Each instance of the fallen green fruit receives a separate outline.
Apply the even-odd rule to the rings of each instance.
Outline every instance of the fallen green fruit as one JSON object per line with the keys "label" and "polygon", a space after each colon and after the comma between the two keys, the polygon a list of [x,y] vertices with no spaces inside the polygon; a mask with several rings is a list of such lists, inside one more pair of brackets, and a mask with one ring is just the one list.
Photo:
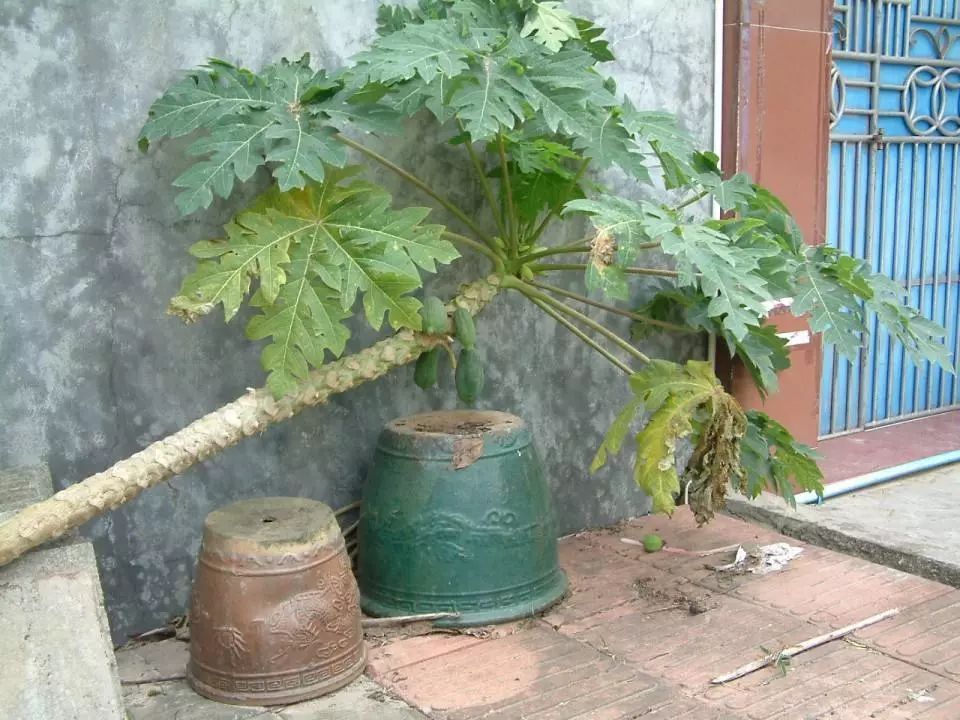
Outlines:
{"label": "fallen green fruit", "polygon": [[660,551],[663,547],[664,543],[661,537],[655,534],[648,534],[643,537],[642,542],[645,552],[652,553]]}

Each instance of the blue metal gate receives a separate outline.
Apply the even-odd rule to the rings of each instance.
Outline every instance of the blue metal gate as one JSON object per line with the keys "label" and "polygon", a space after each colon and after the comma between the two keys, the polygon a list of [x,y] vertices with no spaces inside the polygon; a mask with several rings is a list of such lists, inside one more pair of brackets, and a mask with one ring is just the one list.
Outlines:
{"label": "blue metal gate", "polygon": [[[831,110],[831,141],[828,190],[828,243],[870,262],[874,270],[903,284],[911,304],[948,329],[948,345],[957,357],[960,308],[960,175],[960,0],[839,0],[835,4]],[[820,410],[820,436],[837,435],[960,406],[960,380],[927,363],[916,365],[905,355],[902,347],[877,327],[876,318],[867,318],[870,331],[855,362],[849,362],[829,348],[824,349]]]}

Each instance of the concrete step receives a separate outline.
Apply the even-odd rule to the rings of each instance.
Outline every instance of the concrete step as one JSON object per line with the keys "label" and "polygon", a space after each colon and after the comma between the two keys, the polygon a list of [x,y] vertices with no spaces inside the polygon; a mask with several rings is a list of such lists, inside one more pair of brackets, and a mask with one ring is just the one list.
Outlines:
{"label": "concrete step", "polygon": [[[125,716],[116,666],[93,548],[90,543],[69,538],[66,542],[34,551],[0,570],[0,618],[4,619],[0,633],[0,654],[5,669],[0,674],[0,706],[3,716],[20,720],[122,720]],[[0,522],[20,508],[52,494],[52,482],[48,470],[43,465],[0,472]]]}
{"label": "concrete step", "polygon": [[960,529],[956,523],[960,511],[960,463],[929,471],[826,500],[822,505],[800,505],[794,510],[779,497],[766,493],[753,502],[733,494],[728,498],[727,511],[731,515],[770,527],[788,536],[956,587],[960,587]]}

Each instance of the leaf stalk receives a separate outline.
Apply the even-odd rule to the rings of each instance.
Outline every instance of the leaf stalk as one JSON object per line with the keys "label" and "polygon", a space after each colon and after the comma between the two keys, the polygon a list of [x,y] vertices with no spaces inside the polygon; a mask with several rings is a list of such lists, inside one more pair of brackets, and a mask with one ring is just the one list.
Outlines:
{"label": "leaf stalk", "polygon": [[628,375],[633,375],[634,371],[628,366],[607,350],[601,346],[558,312],[552,309],[549,305],[534,297],[527,297],[531,302],[577,337],[589,347],[597,352],[623,372]]}
{"label": "leaf stalk", "polygon": [[659,320],[642,314],[626,310],[602,303],[574,292],[547,284],[530,280],[529,284],[552,293],[563,296],[581,303],[592,306],[610,313],[629,318],[639,322],[652,325],[676,332],[687,333],[699,333],[695,328]]}
{"label": "leaf stalk", "polygon": [[335,137],[339,141],[382,165],[432,198],[467,226],[476,237],[490,246],[491,239],[478,227],[476,223],[454,204],[431,188],[428,184],[373,150],[339,133]]}
{"label": "leaf stalk", "polygon": [[518,290],[532,300],[536,299],[550,306],[558,312],[574,319],[615,344],[641,362],[645,364],[650,363],[650,358],[614,332],[580,312],[542,292],[525,282],[509,276],[504,278],[503,287],[512,287]]}
{"label": "leaf stalk", "polygon": [[[675,278],[679,277],[679,272],[674,270],[643,267],[627,267],[621,269],[628,274],[632,274]],[[535,264],[530,267],[534,272],[547,272],[557,270],[575,270],[584,271],[588,268],[588,264],[578,263],[572,264],[551,263],[547,264]]]}

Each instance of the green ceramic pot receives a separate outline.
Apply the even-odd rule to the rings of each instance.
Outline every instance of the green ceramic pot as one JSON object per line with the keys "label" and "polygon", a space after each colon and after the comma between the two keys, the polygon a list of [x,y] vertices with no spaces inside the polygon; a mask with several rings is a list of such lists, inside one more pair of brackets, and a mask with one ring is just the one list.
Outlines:
{"label": "green ceramic pot", "polygon": [[556,529],[549,490],[526,422],[507,413],[483,411],[445,411],[418,415],[393,421],[385,428],[378,442],[375,460],[365,488],[360,523],[358,577],[363,611],[376,617],[447,611],[460,613],[459,619],[444,624],[458,626],[490,624],[530,616],[558,600],[566,590],[566,579],[558,564]]}

